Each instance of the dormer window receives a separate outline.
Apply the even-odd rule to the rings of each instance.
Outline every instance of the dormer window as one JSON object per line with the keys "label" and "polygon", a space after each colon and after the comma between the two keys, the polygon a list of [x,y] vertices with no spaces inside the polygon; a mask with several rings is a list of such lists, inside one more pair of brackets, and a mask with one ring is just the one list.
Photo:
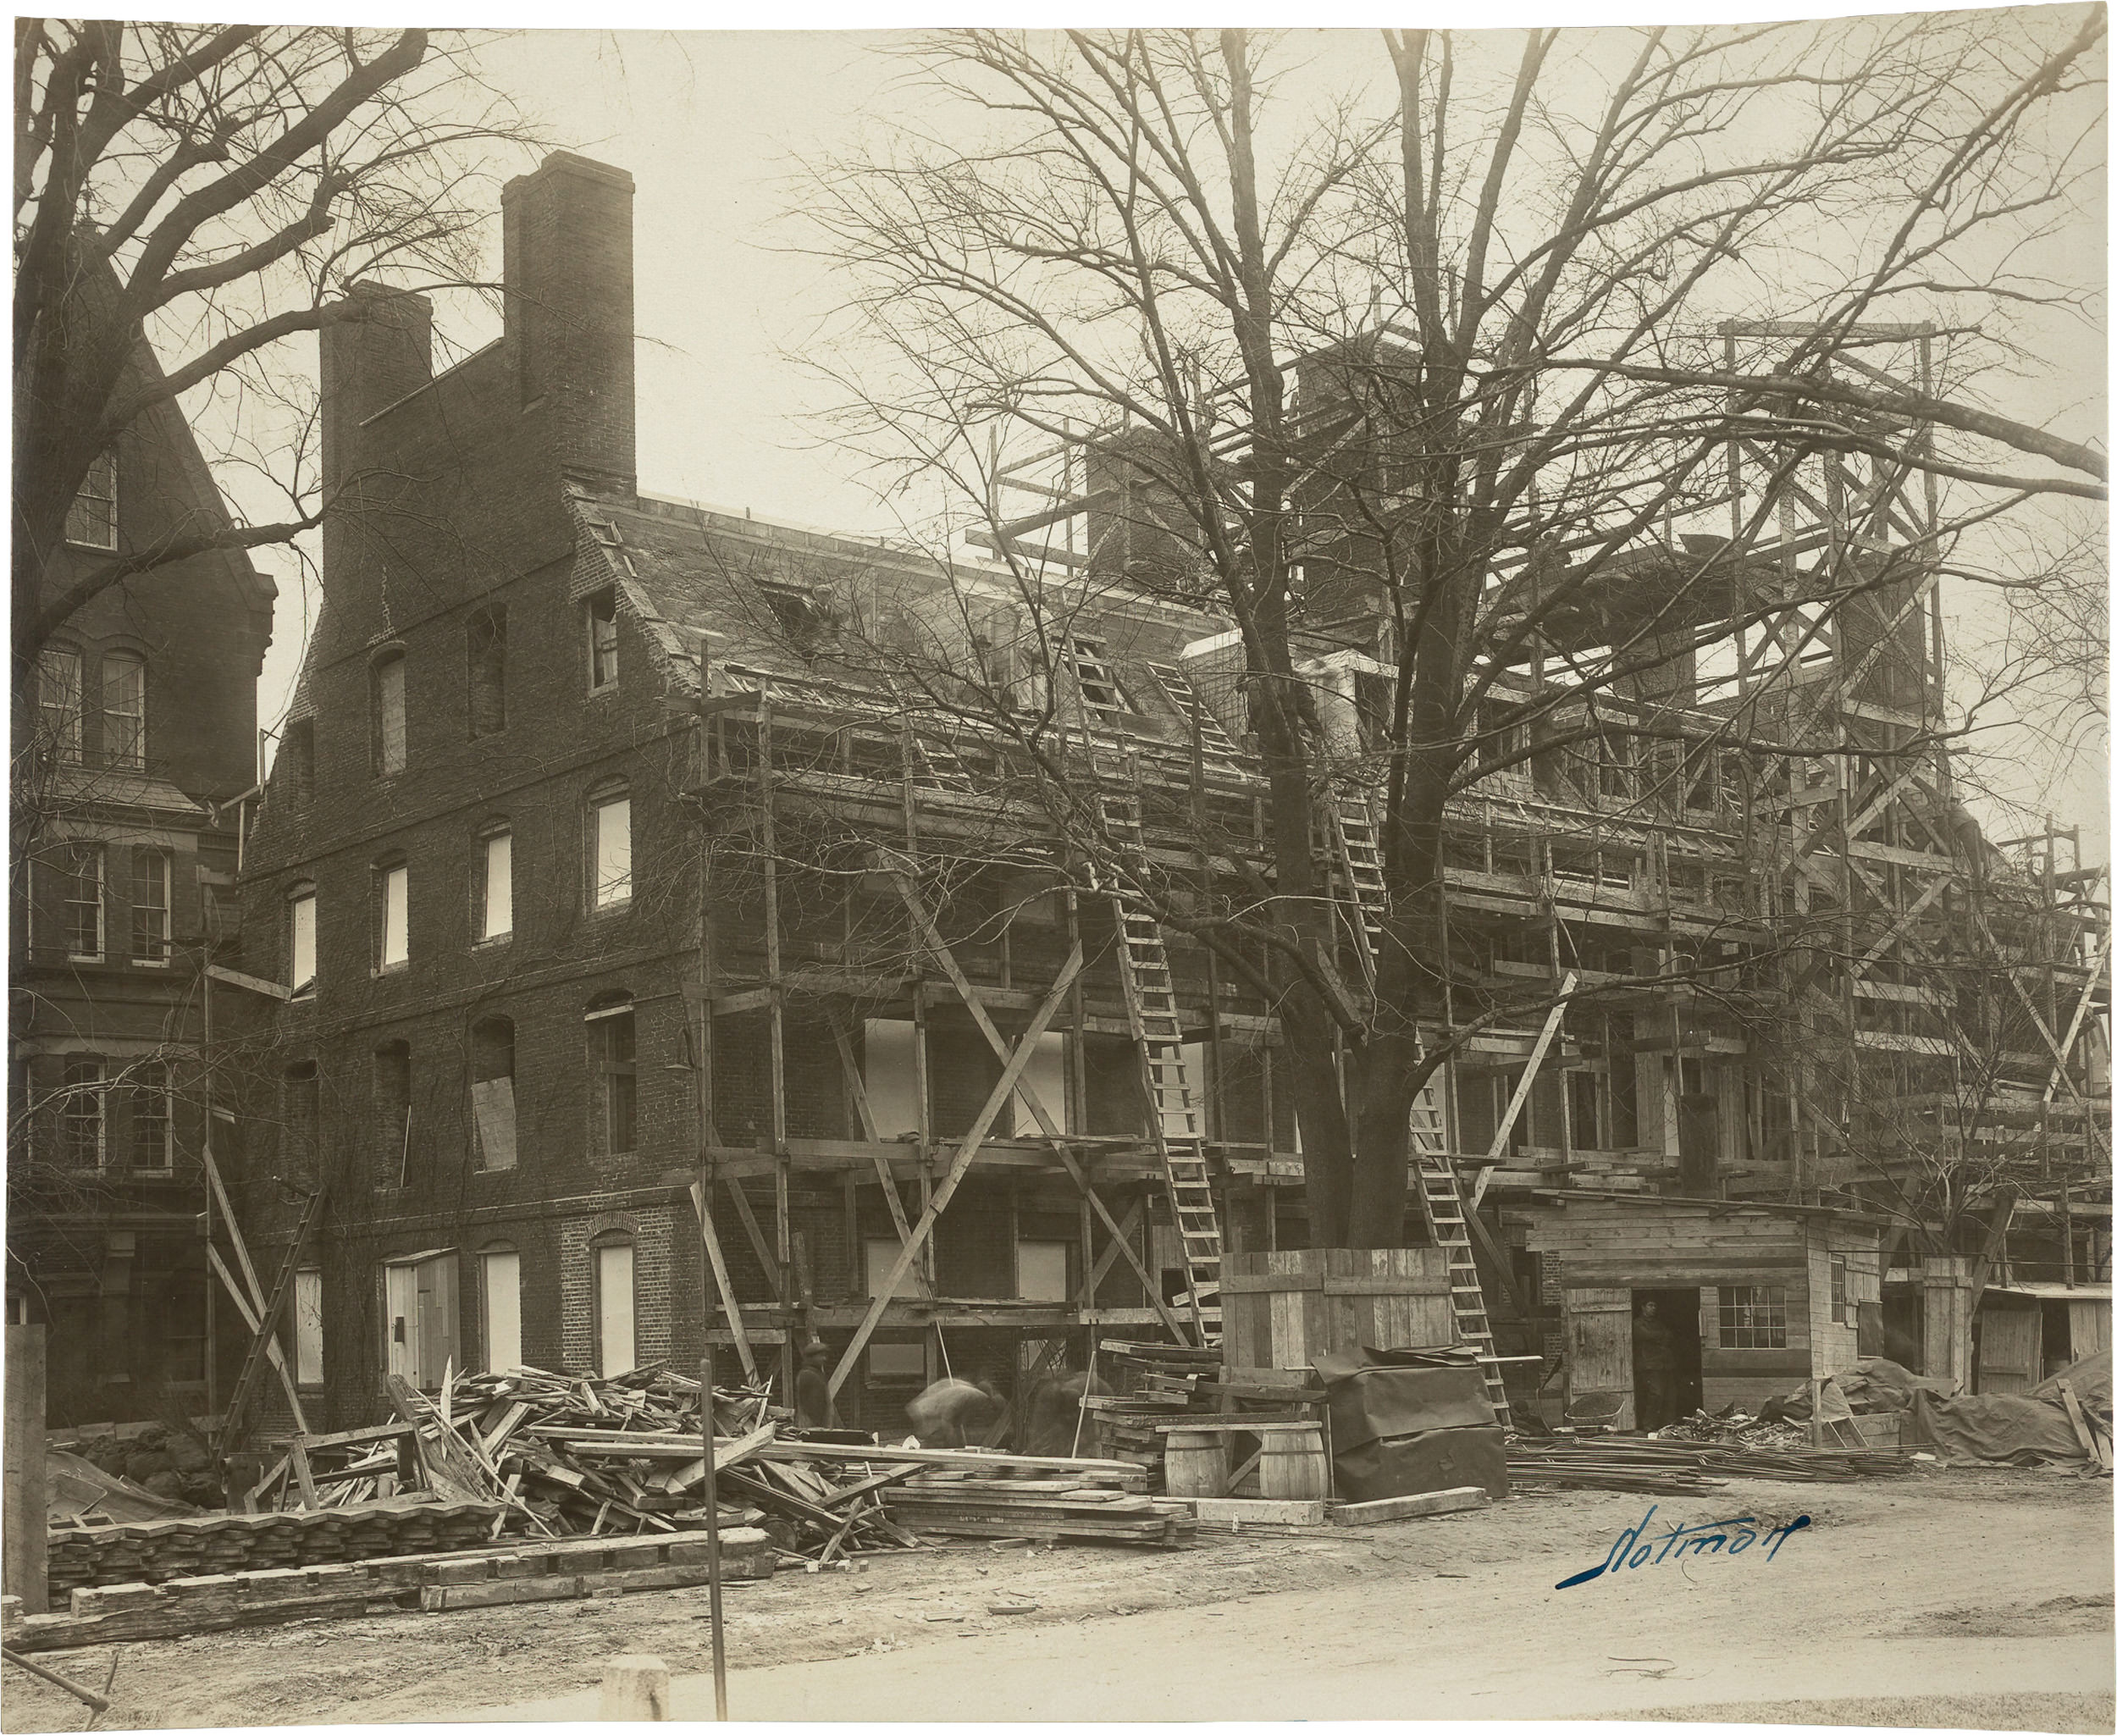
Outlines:
{"label": "dormer window", "polygon": [[116,466],[114,454],[106,451],[94,459],[69,511],[64,532],[66,542],[79,546],[108,551],[117,547]]}
{"label": "dormer window", "polygon": [[766,585],[760,589],[779,631],[793,648],[806,654],[831,638],[835,622],[824,594],[805,589]]}

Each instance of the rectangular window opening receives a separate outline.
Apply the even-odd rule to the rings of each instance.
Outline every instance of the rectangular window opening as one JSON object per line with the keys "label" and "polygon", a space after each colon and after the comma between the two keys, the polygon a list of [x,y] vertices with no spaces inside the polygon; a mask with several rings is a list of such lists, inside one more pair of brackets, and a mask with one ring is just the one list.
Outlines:
{"label": "rectangular window opening", "polygon": [[135,963],[153,965],[167,965],[170,957],[170,859],[166,851],[143,849],[134,850],[130,955]]}
{"label": "rectangular window opening", "polygon": [[480,904],[480,938],[487,941],[508,937],[512,932],[511,882],[511,833],[502,832],[489,835],[484,839]]}
{"label": "rectangular window opening", "polygon": [[589,598],[587,605],[591,692],[600,691],[615,685],[618,678],[618,643],[615,589],[604,590]]}

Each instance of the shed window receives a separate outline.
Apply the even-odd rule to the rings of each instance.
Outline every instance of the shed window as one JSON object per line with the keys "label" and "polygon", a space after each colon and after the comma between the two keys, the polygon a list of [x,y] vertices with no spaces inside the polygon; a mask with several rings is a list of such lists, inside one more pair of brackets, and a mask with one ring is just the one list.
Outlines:
{"label": "shed window", "polygon": [[379,655],[371,667],[372,761],[374,775],[386,777],[402,772],[406,763],[406,659],[401,650]]}
{"label": "shed window", "polygon": [[467,641],[470,735],[474,738],[499,733],[506,727],[506,623],[505,609],[495,607],[473,616],[467,626]]}
{"label": "shed window", "polygon": [[170,858],[167,851],[152,849],[135,849],[133,853],[133,881],[130,956],[136,964],[167,965],[170,955]]}
{"label": "shed window", "polygon": [[1787,1347],[1787,1291],[1783,1286],[1722,1286],[1718,1291],[1719,1342],[1722,1349],[1783,1349]]}
{"label": "shed window", "polygon": [[472,1079],[470,1086],[478,1169],[487,1171],[510,1170],[517,1164],[517,1116],[515,1091],[515,1031],[512,1021],[503,1016],[480,1020],[472,1029]]}
{"label": "shed window", "polygon": [[143,769],[146,761],[147,721],[146,666],[143,659],[130,652],[107,652],[102,659],[102,744],[105,763],[116,768]]}
{"label": "shed window", "polygon": [[117,484],[115,455],[107,451],[94,458],[69,509],[65,527],[65,540],[75,545],[104,550],[113,550],[117,545]]}
{"label": "shed window", "polygon": [[1834,1324],[1848,1324],[1851,1313],[1849,1305],[1849,1270],[1847,1259],[1843,1256],[1833,1255],[1830,1258],[1830,1283],[1831,1319]]}

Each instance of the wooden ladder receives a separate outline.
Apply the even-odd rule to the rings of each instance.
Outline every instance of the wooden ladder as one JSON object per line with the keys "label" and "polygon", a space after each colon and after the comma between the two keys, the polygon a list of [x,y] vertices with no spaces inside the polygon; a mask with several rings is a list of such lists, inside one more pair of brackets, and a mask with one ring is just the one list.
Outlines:
{"label": "wooden ladder", "polygon": [[1357,916],[1351,923],[1370,992],[1374,990],[1382,945],[1387,901],[1379,838],[1370,799],[1363,794],[1340,792],[1329,806],[1339,877]]}
{"label": "wooden ladder", "polygon": [[1436,1076],[1429,1078],[1415,1101],[1411,1117],[1412,1141],[1420,1194],[1439,1245],[1446,1250],[1451,1303],[1457,1336],[1476,1354],[1488,1398],[1501,1426],[1512,1429],[1511,1411],[1469,1236],[1466,1214],[1471,1209],[1462,1198],[1453,1160],[1450,1154]]}
{"label": "wooden ladder", "polygon": [[327,1197],[329,1186],[319,1185],[308,1197],[240,1369],[223,1418],[217,1445],[224,1453],[237,1436],[249,1396],[266,1360],[295,1284],[295,1278],[308,1236],[321,1215]]}
{"label": "wooden ladder", "polygon": [[1145,666],[1178,714],[1194,732],[1204,757],[1236,761],[1241,758],[1239,748],[1207,705],[1186,673],[1174,665],[1149,661]]}
{"label": "wooden ladder", "polygon": [[[1126,898],[1120,882],[1111,889],[1119,927],[1120,978],[1151,1105],[1150,1125],[1160,1158],[1186,1274],[1189,1309],[1203,1345],[1218,1343],[1221,1326],[1220,1285],[1224,1247],[1204,1150],[1203,1103],[1188,1075],[1166,942],[1158,921]],[[1121,850],[1145,851],[1144,836],[1137,794],[1105,791],[1097,799],[1105,835]]]}

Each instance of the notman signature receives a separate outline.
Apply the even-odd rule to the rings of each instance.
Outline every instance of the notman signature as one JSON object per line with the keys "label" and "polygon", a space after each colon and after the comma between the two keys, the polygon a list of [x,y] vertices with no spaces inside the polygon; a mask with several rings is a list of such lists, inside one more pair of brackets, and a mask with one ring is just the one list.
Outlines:
{"label": "notman signature", "polygon": [[1716,1555],[1739,1556],[1755,1546],[1763,1550],[1760,1560],[1772,1560],[1792,1534],[1811,1526],[1811,1518],[1805,1514],[1768,1530],[1760,1529],[1763,1521],[1749,1517],[1672,1525],[1663,1534],[1650,1537],[1647,1532],[1659,1506],[1655,1505],[1636,1524],[1621,1532],[1604,1562],[1558,1582],[1555,1589],[1563,1589],[1583,1584],[1611,1573],[1659,1565],[1666,1560]]}

